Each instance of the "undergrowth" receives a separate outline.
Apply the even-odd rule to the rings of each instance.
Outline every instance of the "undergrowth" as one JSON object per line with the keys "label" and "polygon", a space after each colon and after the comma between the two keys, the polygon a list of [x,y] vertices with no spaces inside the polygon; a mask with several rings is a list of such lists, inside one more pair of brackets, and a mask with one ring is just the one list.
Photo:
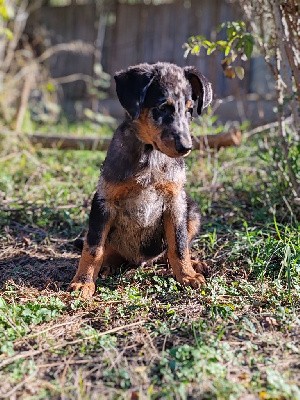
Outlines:
{"label": "undergrowth", "polygon": [[[3,143],[0,155],[1,168],[0,189],[0,282],[2,289],[0,300],[0,397],[28,399],[103,399],[300,399],[300,342],[299,338],[300,280],[300,231],[298,210],[292,202],[284,175],[274,167],[275,138],[265,133],[250,138],[238,148],[230,148],[203,155],[196,151],[188,159],[188,191],[199,204],[203,218],[201,231],[194,244],[193,254],[209,263],[210,271],[207,285],[197,291],[181,287],[161,264],[152,268],[121,271],[116,277],[98,280],[98,289],[92,301],[84,301],[66,291],[78,263],[79,256],[71,243],[86,226],[90,203],[105,154],[101,152],[45,150],[32,148],[26,141],[10,139]],[[295,146],[294,168],[300,168]]]}

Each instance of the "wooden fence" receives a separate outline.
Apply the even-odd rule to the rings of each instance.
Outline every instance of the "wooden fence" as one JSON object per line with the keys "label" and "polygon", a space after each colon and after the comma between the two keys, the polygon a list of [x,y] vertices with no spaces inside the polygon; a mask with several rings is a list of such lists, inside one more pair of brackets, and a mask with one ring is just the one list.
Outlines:
{"label": "wooden fence", "polygon": [[169,4],[155,5],[117,3],[115,24],[107,29],[107,39],[104,43],[103,54],[104,66],[108,72],[112,73],[127,66],[146,61],[146,62],[169,61],[182,66],[187,65],[196,65],[211,80],[218,96],[222,97],[236,93],[239,89],[247,90],[248,84],[247,79],[242,82],[236,80],[230,81],[223,76],[220,64],[220,57],[216,56],[206,57],[204,50],[199,57],[190,55],[185,60],[183,45],[191,35],[197,35],[201,34],[210,37],[212,31],[222,22],[228,20],[235,20],[238,16],[236,9],[230,4],[224,0],[177,0]]}
{"label": "wooden fence", "polygon": [[[250,66],[246,67],[246,76],[242,82],[237,79],[231,80],[224,78],[220,64],[221,55],[214,55],[209,57],[203,52],[199,57],[190,55],[185,60],[183,45],[191,35],[201,34],[209,37],[214,34],[216,27],[222,22],[239,18],[238,13],[233,4],[223,0],[175,0],[166,4],[157,5],[140,3],[134,4],[128,4],[119,0],[106,1],[106,9],[99,12],[94,2],[86,5],[74,5],[63,7],[44,7],[31,18],[31,29],[36,26],[41,26],[45,27],[53,44],[72,41],[78,39],[96,45],[97,51],[90,55],[63,53],[52,58],[51,65],[52,75],[56,77],[80,72],[92,76],[95,57],[101,55],[101,62],[105,71],[112,75],[116,71],[140,62],[170,61],[182,66],[187,65],[195,65],[211,80],[217,97],[223,97],[231,95],[240,99],[253,85],[253,81],[257,79],[250,70]],[[84,82],[63,84],[64,96],[64,103],[74,105],[75,101],[87,99],[86,86]],[[259,74],[263,81],[266,73],[265,69],[260,69]],[[113,79],[109,95],[115,96]]]}

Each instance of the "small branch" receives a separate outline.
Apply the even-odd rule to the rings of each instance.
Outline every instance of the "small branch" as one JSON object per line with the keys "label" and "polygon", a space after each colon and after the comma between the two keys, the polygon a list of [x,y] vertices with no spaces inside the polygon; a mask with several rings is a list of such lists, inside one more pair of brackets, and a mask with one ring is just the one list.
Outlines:
{"label": "small branch", "polygon": [[[42,353],[49,350],[51,351],[55,350],[60,349],[69,345],[72,345],[84,342],[86,340],[95,338],[95,335],[82,338],[64,342],[57,345],[51,346],[47,348],[44,348],[36,350],[31,350],[20,353],[8,358],[4,359],[0,364],[0,369],[18,360],[28,358]],[[98,336],[103,336],[109,334],[116,333],[125,329],[129,329],[134,327],[146,323],[145,319],[134,323],[116,327],[103,332],[99,332]]]}
{"label": "small branch", "polygon": [[0,393],[0,398],[6,399],[5,398],[9,399],[16,398],[15,393],[22,388],[25,384],[29,382],[36,376],[38,371],[34,371],[33,373],[26,377],[20,382],[13,387],[10,391],[3,394],[1,395]]}
{"label": "small branch", "polygon": [[81,80],[87,83],[88,83],[92,84],[93,80],[91,76],[81,73],[76,73],[56,78],[52,78],[52,81],[59,84],[71,83],[72,82]]}
{"label": "small branch", "polygon": [[[248,139],[254,135],[261,133],[265,131],[271,130],[277,128],[278,128],[278,121],[274,121],[276,122],[269,123],[261,126],[259,126],[249,131],[243,133],[243,136]],[[292,119],[290,116],[283,121],[287,124],[288,124],[292,123]]]}
{"label": "small branch", "polygon": [[17,132],[21,131],[22,126],[26,111],[30,94],[34,80],[34,75],[32,70],[30,74],[26,75],[24,84],[21,96],[19,108],[17,112],[17,116],[15,126],[15,131]]}
{"label": "small branch", "polygon": [[64,52],[62,51],[78,53],[87,54],[93,53],[94,49],[94,46],[88,43],[81,41],[74,41],[74,42],[58,44],[53,46],[43,52],[40,57],[37,58],[37,62],[43,63],[41,62],[43,62],[54,55],[59,52]]}
{"label": "small branch", "polygon": [[14,18],[13,31],[13,37],[11,41],[9,41],[5,58],[1,67],[2,73],[7,73],[14,58],[16,48],[17,48],[19,41],[22,35],[29,15],[26,9],[28,4],[28,0],[23,0],[16,10],[16,14]]}

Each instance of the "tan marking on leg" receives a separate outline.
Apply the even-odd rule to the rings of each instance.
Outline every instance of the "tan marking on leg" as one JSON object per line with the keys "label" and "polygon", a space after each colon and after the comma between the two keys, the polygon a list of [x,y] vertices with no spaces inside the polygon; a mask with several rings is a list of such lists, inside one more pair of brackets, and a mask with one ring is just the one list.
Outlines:
{"label": "tan marking on leg", "polygon": [[164,226],[166,238],[168,246],[168,253],[167,251],[169,262],[177,281],[185,285],[192,286],[193,288],[197,288],[204,284],[205,280],[204,276],[200,273],[196,273],[192,266],[189,248],[188,247],[188,242],[182,259],[180,259],[176,253],[176,249],[175,228],[171,215],[166,214],[164,218]]}
{"label": "tan marking on leg", "polygon": [[101,246],[96,250],[95,255],[91,254],[91,250],[88,246],[87,242],[85,240],[84,246],[77,271],[69,287],[70,291],[81,291],[81,297],[86,298],[90,297],[94,294],[95,290],[95,282],[97,278],[102,263],[103,257],[103,246]]}
{"label": "tan marking on leg", "polygon": [[103,231],[101,241],[96,248],[89,248],[86,238],[85,240],[83,249],[78,268],[76,273],[69,287],[69,291],[80,291],[81,298],[89,298],[94,294],[95,290],[95,283],[97,278],[104,259],[105,251],[104,245],[110,228],[110,222],[105,227]]}
{"label": "tan marking on leg", "polygon": [[[189,244],[191,244],[191,242],[194,238],[197,233],[198,233],[200,225],[200,222],[198,218],[194,218],[196,219],[189,219],[187,224],[188,236]],[[198,260],[199,259],[192,259],[191,261],[192,267],[196,273],[203,274],[201,275],[207,276],[208,274],[209,268],[206,262]]]}

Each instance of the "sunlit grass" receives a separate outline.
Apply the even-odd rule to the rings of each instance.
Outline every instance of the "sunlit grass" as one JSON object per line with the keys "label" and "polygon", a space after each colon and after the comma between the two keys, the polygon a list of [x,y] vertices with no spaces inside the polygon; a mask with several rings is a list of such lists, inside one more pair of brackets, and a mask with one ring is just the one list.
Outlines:
{"label": "sunlit grass", "polygon": [[1,168],[0,187],[0,271],[2,290],[0,309],[0,362],[1,394],[25,398],[99,398],[99,393],[106,398],[143,399],[241,399],[248,396],[260,399],[300,399],[299,384],[300,236],[298,216],[282,177],[272,169],[272,147],[262,150],[262,138],[253,137],[239,148],[222,149],[216,154],[201,155],[195,151],[188,159],[188,191],[199,204],[203,214],[202,229],[194,244],[193,254],[208,263],[211,271],[206,286],[197,291],[182,287],[161,266],[120,272],[116,277],[98,280],[98,288],[93,299],[87,302],[67,293],[66,289],[75,271],[79,256],[70,243],[86,226],[91,199],[97,183],[100,168],[105,156],[104,152],[36,150],[27,143],[14,140],[3,142],[0,157]]}

